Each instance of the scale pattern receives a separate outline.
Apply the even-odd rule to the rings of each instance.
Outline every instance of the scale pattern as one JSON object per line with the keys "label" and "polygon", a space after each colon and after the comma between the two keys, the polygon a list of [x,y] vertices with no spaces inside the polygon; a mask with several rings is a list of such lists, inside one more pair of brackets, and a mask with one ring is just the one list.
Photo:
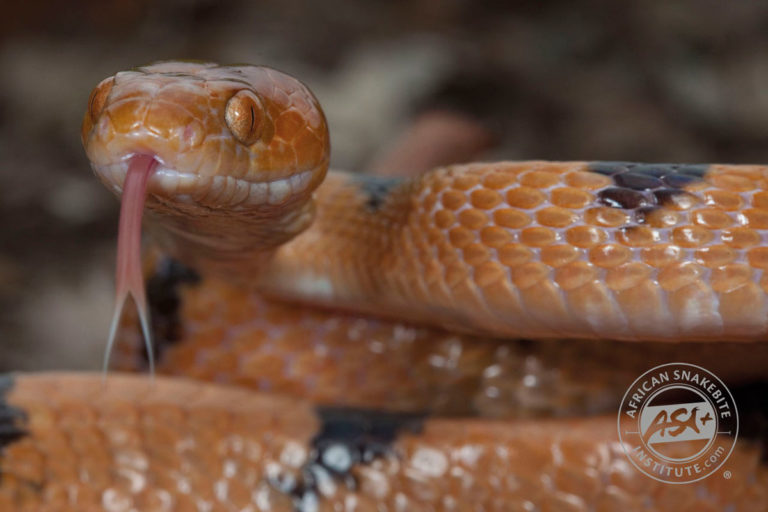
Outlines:
{"label": "scale pattern", "polygon": [[[687,510],[759,511],[768,499],[768,470],[759,463],[759,451],[748,442],[740,441],[726,466],[733,476],[730,480],[716,477],[678,487],[650,480],[631,467],[616,439],[615,416],[555,422],[495,422],[464,420],[427,420],[380,418],[364,434],[354,414],[325,416],[302,403],[246,391],[180,380],[158,379],[154,384],[139,376],[112,375],[104,387],[97,376],[54,374],[17,377],[5,400],[24,417],[16,421],[28,432],[22,439],[6,447],[0,465],[0,506],[3,510],[38,511],[149,510],[153,511],[314,510],[398,511],[403,510],[530,510],[535,502],[540,510],[594,511]],[[356,460],[353,454],[368,454],[368,459]],[[326,439],[313,438],[319,430]]]}
{"label": "scale pattern", "polygon": [[[301,236],[284,247],[265,278],[267,286],[286,295],[341,304],[458,329],[507,337],[603,338],[632,340],[755,339],[768,334],[768,192],[764,192],[768,168],[761,166],[694,166],[537,162],[501,163],[446,167],[391,187],[374,212],[365,208],[367,194],[359,179],[334,176],[318,192],[318,209],[321,213],[309,236]],[[317,276],[327,276],[328,287],[316,286]],[[328,254],[331,262],[313,260],[313,254]]]}

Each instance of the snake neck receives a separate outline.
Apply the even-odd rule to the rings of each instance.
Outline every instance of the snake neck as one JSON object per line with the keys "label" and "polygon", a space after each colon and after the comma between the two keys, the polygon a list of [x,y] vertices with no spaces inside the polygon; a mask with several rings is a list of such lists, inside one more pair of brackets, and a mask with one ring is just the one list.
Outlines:
{"label": "snake neck", "polygon": [[188,211],[180,212],[167,205],[154,206],[147,215],[149,232],[162,250],[204,275],[219,276],[236,283],[248,285],[267,268],[267,264],[274,256],[276,249],[307,229],[313,222],[315,215],[315,203],[312,196],[296,199],[292,205],[280,205],[280,209],[266,205],[263,209],[235,211],[224,211],[209,209],[192,214]]}
{"label": "snake neck", "polygon": [[255,276],[253,284],[259,289],[288,299],[372,313],[383,313],[390,309],[391,277],[403,257],[410,257],[402,246],[412,214],[419,204],[418,191],[421,180],[368,176],[332,170],[315,193],[316,215],[313,224],[297,237],[275,250],[262,272]]}

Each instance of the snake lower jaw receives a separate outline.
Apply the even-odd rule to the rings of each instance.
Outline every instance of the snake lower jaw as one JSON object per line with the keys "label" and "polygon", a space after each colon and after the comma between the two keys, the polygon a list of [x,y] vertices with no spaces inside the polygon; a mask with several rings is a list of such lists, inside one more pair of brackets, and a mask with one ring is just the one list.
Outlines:
{"label": "snake lower jaw", "polygon": [[[321,169],[311,169],[288,173],[283,177],[266,181],[253,181],[231,176],[208,176],[179,171],[165,165],[160,159],[157,168],[147,185],[150,208],[158,202],[168,205],[177,204],[180,208],[197,206],[216,209],[221,208],[244,210],[262,207],[278,207],[289,202],[298,197],[308,197],[324,173]],[[94,172],[104,184],[118,196],[122,194],[127,168],[127,158],[107,165],[93,165]]]}

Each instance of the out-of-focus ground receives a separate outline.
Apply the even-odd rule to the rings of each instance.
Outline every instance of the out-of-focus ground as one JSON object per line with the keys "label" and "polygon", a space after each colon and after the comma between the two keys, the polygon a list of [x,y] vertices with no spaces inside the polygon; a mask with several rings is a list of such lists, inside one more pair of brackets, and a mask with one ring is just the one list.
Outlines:
{"label": "out-of-focus ground", "polygon": [[5,4],[0,29],[0,369],[98,368],[112,305],[112,274],[118,204],[92,177],[79,142],[79,123],[91,88],[103,78],[119,70],[161,59],[184,58],[266,64],[296,75],[309,84],[324,105],[332,129],[333,165],[342,168],[369,168],[418,113],[437,108],[457,111],[491,129],[497,144],[483,159],[605,159],[701,162],[768,162],[768,4],[755,2],[637,0],[622,2],[477,2],[470,0],[283,1],[275,2],[180,0],[165,2],[114,0],[63,2],[42,0]]}

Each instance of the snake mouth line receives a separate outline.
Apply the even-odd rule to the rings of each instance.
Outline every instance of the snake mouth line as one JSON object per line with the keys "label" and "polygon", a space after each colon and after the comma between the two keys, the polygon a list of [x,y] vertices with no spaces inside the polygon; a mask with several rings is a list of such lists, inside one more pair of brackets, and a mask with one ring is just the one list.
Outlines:
{"label": "snake mouth line", "polygon": [[[205,176],[178,171],[155,157],[159,162],[147,185],[147,192],[152,195],[187,204],[200,204],[233,208],[241,208],[262,205],[278,205],[284,203],[291,197],[307,191],[316,169],[299,171],[285,177],[263,181],[255,181],[229,176]],[[129,155],[122,160],[106,165],[93,166],[96,174],[117,196],[122,194],[129,161],[135,155]]]}

